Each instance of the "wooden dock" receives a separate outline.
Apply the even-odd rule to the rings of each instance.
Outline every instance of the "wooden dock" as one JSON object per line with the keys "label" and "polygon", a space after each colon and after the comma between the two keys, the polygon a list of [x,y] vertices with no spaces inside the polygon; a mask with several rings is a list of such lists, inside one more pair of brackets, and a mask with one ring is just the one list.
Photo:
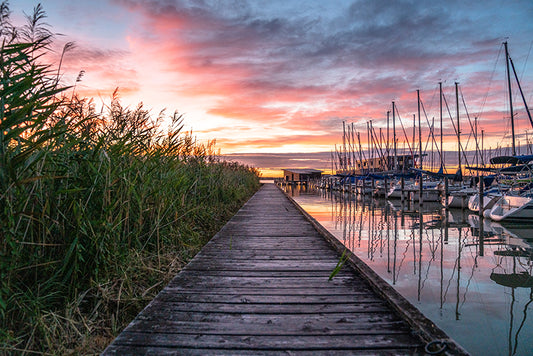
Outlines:
{"label": "wooden dock", "polygon": [[104,351],[103,355],[144,354],[199,354],[203,355],[224,354],[238,355],[245,354],[261,355],[286,354],[380,354],[423,354],[426,343],[421,337],[421,333],[404,319],[398,311],[376,291],[362,275],[347,264],[330,282],[329,277],[339,261],[339,254],[280,190],[272,184],[265,184],[201,251]]}

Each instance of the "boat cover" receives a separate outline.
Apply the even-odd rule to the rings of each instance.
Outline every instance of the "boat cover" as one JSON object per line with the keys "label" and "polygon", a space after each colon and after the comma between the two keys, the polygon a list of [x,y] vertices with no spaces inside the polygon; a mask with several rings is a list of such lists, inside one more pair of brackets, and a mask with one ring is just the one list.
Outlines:
{"label": "boat cover", "polygon": [[531,161],[533,161],[533,155],[518,155],[514,156],[500,156],[492,157],[489,161],[493,164],[522,164],[527,163]]}

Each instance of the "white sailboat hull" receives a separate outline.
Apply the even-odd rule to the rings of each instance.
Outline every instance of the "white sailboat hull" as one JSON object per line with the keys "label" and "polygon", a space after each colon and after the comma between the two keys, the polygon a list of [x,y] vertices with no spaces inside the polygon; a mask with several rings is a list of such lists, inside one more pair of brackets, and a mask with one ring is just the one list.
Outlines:
{"label": "white sailboat hull", "polygon": [[[501,194],[489,194],[484,196],[483,200],[483,204],[482,211],[484,211],[488,209],[491,209],[497,201],[501,198]],[[480,210],[480,195],[478,194],[474,194],[476,195],[471,196],[468,203],[468,208],[472,211],[479,212]]]}
{"label": "white sailboat hull", "polygon": [[492,220],[496,221],[511,220],[516,220],[533,219],[533,198],[517,196],[504,195],[496,202],[488,214]]}

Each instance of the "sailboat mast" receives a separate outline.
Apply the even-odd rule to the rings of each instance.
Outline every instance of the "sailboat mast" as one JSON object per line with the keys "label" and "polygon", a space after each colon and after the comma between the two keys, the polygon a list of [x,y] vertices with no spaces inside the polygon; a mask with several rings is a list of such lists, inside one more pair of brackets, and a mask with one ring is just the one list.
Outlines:
{"label": "sailboat mast", "polygon": [[516,81],[518,87],[524,104],[525,110],[528,116],[530,123],[532,126],[533,128],[533,119],[529,110],[520,82],[518,78],[514,64],[511,57],[509,55],[509,61],[515,77]]}
{"label": "sailboat mast", "polygon": [[416,130],[416,116],[417,115],[413,114],[413,130],[412,143],[412,147],[411,152],[413,168],[415,165],[415,152],[416,148],[415,144]]}
{"label": "sailboat mast", "polygon": [[459,101],[458,86],[458,82],[455,82],[456,103],[457,127],[457,132],[458,152],[458,169],[462,174],[461,167],[461,151],[460,132],[461,134],[460,128],[459,107]]}
{"label": "sailboat mast", "polygon": [[423,169],[422,164],[423,166],[422,153],[422,144],[421,125],[421,111],[420,94],[420,90],[417,90],[418,110],[418,123],[419,143],[419,155],[420,169]]}
{"label": "sailboat mast", "polygon": [[484,130],[481,130],[481,158],[482,166],[485,167],[485,160],[484,143]]}
{"label": "sailboat mast", "polygon": [[362,149],[362,146],[359,132],[357,132],[357,136],[359,148],[359,152],[360,162],[361,171],[360,174],[364,174],[364,162],[363,162],[365,159],[364,153]]}
{"label": "sailboat mast", "polygon": [[367,140],[368,158],[368,164],[369,172],[371,172],[370,167],[372,163],[373,156],[373,152],[371,144],[371,135],[369,123],[367,120]]}
{"label": "sailboat mast", "polygon": [[444,173],[444,160],[443,141],[443,108],[442,97],[443,99],[442,90],[442,82],[439,82],[440,103],[440,166],[443,170]]}
{"label": "sailboat mast", "polygon": [[392,120],[393,128],[393,152],[394,156],[393,161],[393,170],[396,171],[397,169],[397,145],[396,138],[395,119],[395,103],[393,100],[392,105],[392,112],[393,116]]}
{"label": "sailboat mast", "polygon": [[333,175],[335,174],[334,169],[334,158],[333,149],[331,152],[331,174]]}
{"label": "sailboat mast", "polygon": [[[476,166],[480,165],[479,164],[479,157],[480,151],[479,153],[478,136],[478,126],[477,121],[478,123],[478,119],[476,116],[474,119],[474,137],[476,145],[476,153],[475,158]],[[479,171],[478,172],[479,174]]]}
{"label": "sailboat mast", "polygon": [[514,156],[516,155],[515,138],[515,133],[514,116],[513,109],[512,94],[511,81],[509,61],[510,58],[508,50],[508,46],[507,41],[502,44],[504,44],[506,60],[507,81],[508,87],[508,91],[510,110],[510,115],[512,135],[512,155]]}
{"label": "sailboat mast", "polygon": [[386,160],[387,167],[387,171],[390,171],[390,152],[389,147],[390,149],[389,140],[389,117],[390,111],[387,111],[387,123],[386,142],[386,156],[387,162]]}
{"label": "sailboat mast", "polygon": [[355,152],[356,148],[354,130],[355,132],[353,121],[350,126],[351,126],[350,133],[352,145],[351,151],[352,150],[351,154],[352,168],[353,174],[355,174],[356,162],[356,154]]}
{"label": "sailboat mast", "polygon": [[343,158],[344,162],[343,163],[343,169],[345,172],[347,168],[346,166],[347,162],[346,157],[346,134],[345,125],[345,121],[343,121]]}

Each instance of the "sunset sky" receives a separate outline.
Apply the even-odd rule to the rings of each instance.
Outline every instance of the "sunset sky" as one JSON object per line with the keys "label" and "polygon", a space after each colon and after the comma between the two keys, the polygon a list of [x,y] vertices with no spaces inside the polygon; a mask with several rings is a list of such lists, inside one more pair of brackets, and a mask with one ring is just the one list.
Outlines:
{"label": "sunset sky", "polygon": [[[508,142],[509,118],[505,89],[505,65],[502,44],[506,39],[529,105],[533,106],[533,0],[501,1],[488,0],[476,1],[411,1],[271,0],[267,1],[153,0],[98,0],[86,1],[48,0],[42,2],[51,30],[58,33],[56,45],[74,41],[77,46],[68,53],[63,68],[65,84],[73,85],[80,70],[86,71],[83,80],[76,85],[76,92],[95,97],[96,103],[107,102],[117,87],[123,104],[133,106],[142,101],[156,115],[163,108],[184,114],[186,126],[201,140],[216,139],[221,152],[260,168],[307,167],[325,169],[330,151],[342,142],[342,122],[354,123],[366,144],[366,123],[371,119],[375,128],[386,126],[386,114],[395,100],[404,128],[412,127],[412,117],[417,107],[416,90],[420,89],[425,110],[430,121],[439,117],[438,83],[442,82],[451,113],[455,115],[454,81],[459,83],[470,118],[479,117],[479,125],[485,132],[485,147]],[[518,134],[524,144],[526,130],[533,131],[527,119],[519,94],[514,91]],[[30,14],[37,1],[13,0],[9,2],[14,22],[23,23],[23,12]],[[446,111],[445,122],[449,148],[453,149],[453,129]],[[465,141],[470,131],[464,107],[461,108]]]}

